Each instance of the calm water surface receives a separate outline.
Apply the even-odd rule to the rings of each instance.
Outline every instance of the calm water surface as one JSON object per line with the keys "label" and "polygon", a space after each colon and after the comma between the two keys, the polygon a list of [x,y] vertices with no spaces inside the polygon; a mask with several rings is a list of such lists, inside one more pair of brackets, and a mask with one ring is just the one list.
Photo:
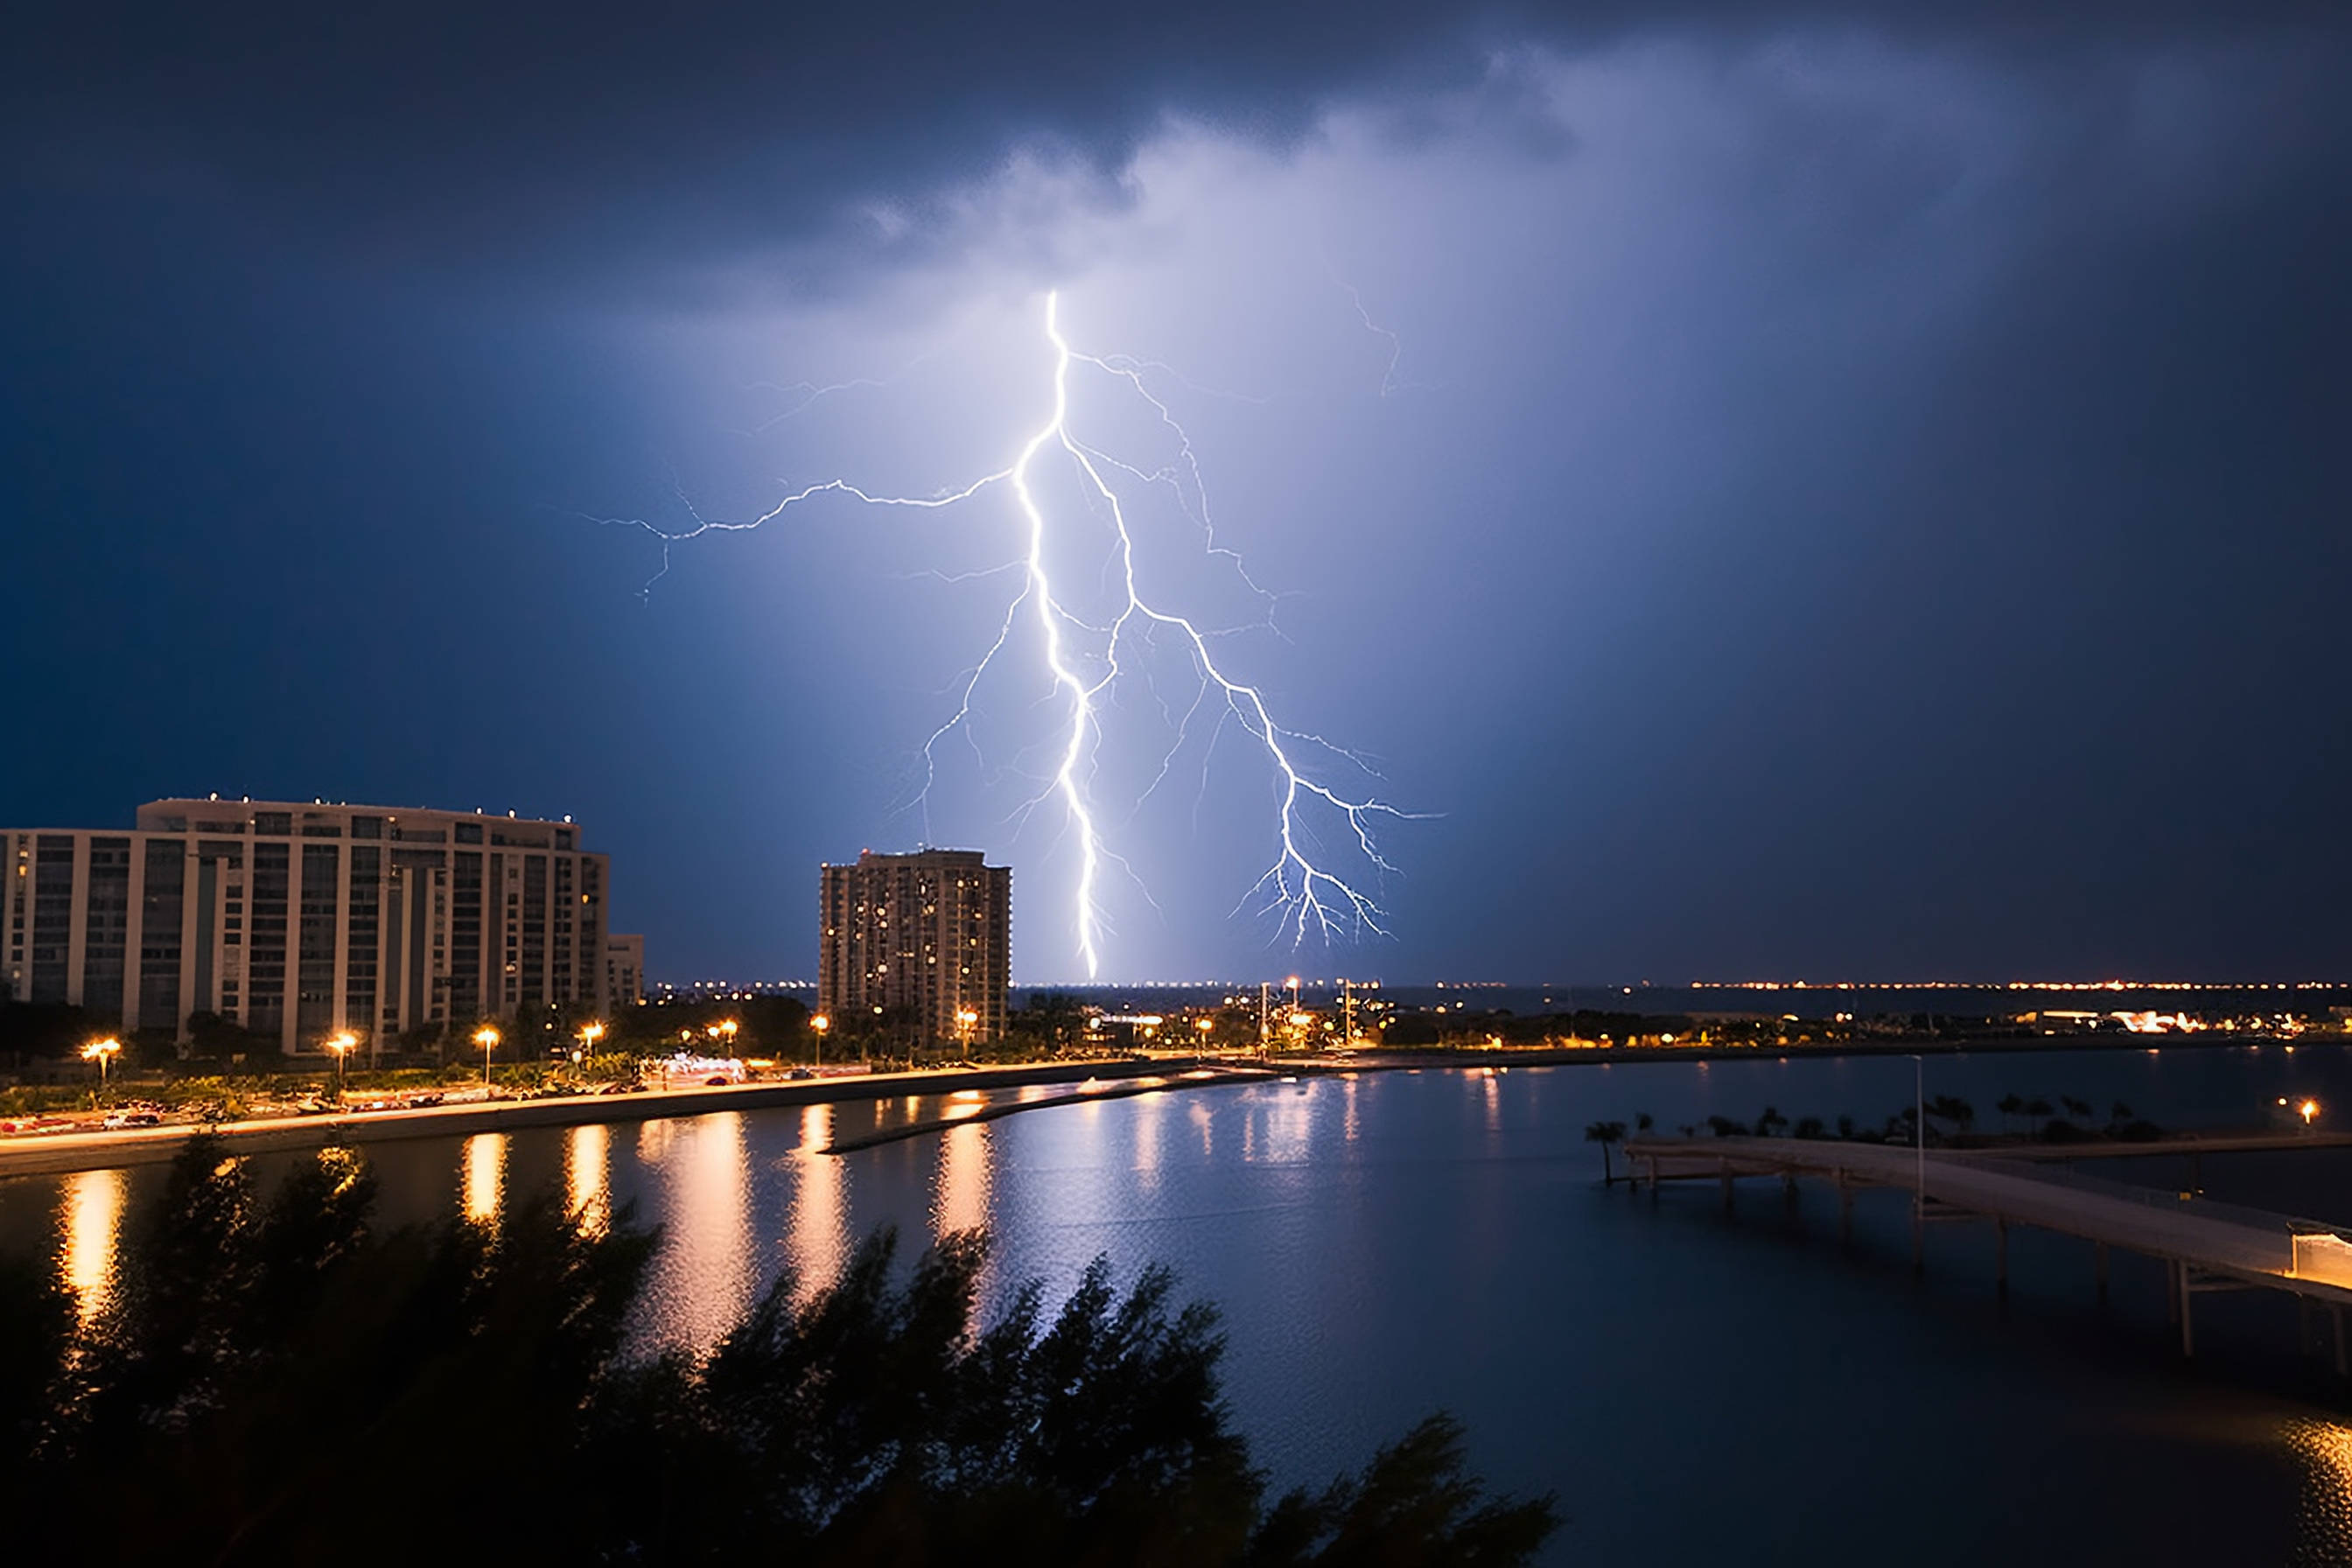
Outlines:
{"label": "calm water surface", "polygon": [[[986,1223],[1000,1238],[991,1291],[1037,1277],[1061,1290],[1099,1253],[1124,1276],[1160,1260],[1225,1313],[1229,1401],[1278,1483],[1323,1480],[1438,1406],[1465,1417],[1480,1469],[1504,1487],[1557,1491],[1570,1518],[1552,1560],[1755,1563],[2325,1563],[2352,1561],[2352,1408],[2297,1352],[2294,1304],[2261,1292],[2199,1298],[2199,1363],[2183,1368],[2169,1353],[2158,1266],[2118,1257],[2112,1308],[2095,1308],[2087,1247],[2028,1231],[2012,1237],[2011,1303],[1995,1299],[1983,1226],[1937,1226],[1925,1285],[1912,1280],[1904,1196],[1864,1194],[1855,1247],[1841,1250],[1828,1195],[1748,1184],[1731,1218],[1710,1184],[1637,1196],[1602,1189],[1585,1124],[1650,1110],[1664,1127],[1761,1110],[1877,1121],[1911,1098],[1906,1059],[1761,1060],[1379,1074],[1062,1106],[835,1158],[810,1153],[832,1137],[948,1109],[940,1099],[747,1112],[383,1145],[371,1151],[393,1220],[459,1210],[485,1216],[549,1186],[579,1202],[631,1203],[667,1230],[640,1330],[646,1340],[706,1344],[782,1268],[821,1281],[867,1228],[894,1222],[909,1239]],[[2352,1061],[2340,1047],[2271,1047],[1932,1058],[1927,1090],[1969,1097],[1988,1123],[2002,1094],[2124,1100],[2167,1126],[2252,1123],[2279,1096],[2314,1095],[2352,1115]],[[145,1168],[0,1182],[0,1246],[44,1250],[90,1307],[109,1289],[122,1212],[163,1177]],[[2200,1176],[2210,1195],[2352,1222],[2352,1158],[2317,1152],[2205,1159]],[[2097,1163],[2097,1174],[2172,1187],[2188,1178],[2179,1158]]]}

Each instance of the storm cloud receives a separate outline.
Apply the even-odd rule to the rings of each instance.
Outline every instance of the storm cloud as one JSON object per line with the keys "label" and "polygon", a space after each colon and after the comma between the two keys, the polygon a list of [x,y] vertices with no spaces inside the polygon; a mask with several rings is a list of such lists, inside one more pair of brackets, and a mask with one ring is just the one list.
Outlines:
{"label": "storm cloud", "polygon": [[[648,536],[582,520],[756,516],[789,488],[834,476],[922,495],[987,470],[1038,412],[1037,292],[1057,284],[1086,345],[1161,362],[1233,544],[1277,607],[1230,647],[1294,722],[1365,752],[1388,796],[1430,816],[1391,832],[1393,937],[1328,965],[1396,978],[2327,972],[2351,933],[2329,890],[2352,871],[2334,803],[2347,756],[2346,662],[2330,632],[2347,562],[2347,30],[2325,8],[1924,6],[1440,7],[1368,7],[635,12],[524,7],[72,11],[39,19],[6,68],[17,236],[5,267],[6,658],[24,743],[0,784],[0,818],[106,823],[148,795],[205,789],[578,812],[615,858],[619,924],[648,929],[656,973],[803,974],[813,950],[812,864],[927,834],[1011,857],[1021,878],[1023,978],[1068,977],[1066,842],[1018,805],[1024,704],[1006,693],[992,749],[950,767],[925,814],[904,809],[910,755],[1003,604],[963,575],[1004,563],[1003,509],[914,525],[840,505],[674,549],[667,576]],[[1222,748],[1209,771],[1117,811],[1140,888],[1113,893],[1118,974],[1245,974],[1292,962],[1233,906],[1264,860],[1264,780]],[[1099,426],[1164,461],[1148,420]]]}

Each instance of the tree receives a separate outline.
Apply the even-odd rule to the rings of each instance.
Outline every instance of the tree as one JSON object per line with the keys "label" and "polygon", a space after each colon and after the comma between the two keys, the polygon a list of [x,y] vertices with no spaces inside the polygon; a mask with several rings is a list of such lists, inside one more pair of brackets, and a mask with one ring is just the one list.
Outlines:
{"label": "tree", "polygon": [[1597,1143],[1601,1147],[1604,1163],[1604,1187],[1613,1184],[1610,1152],[1612,1145],[1622,1140],[1627,1127],[1622,1121],[1606,1121],[1588,1124],[1584,1131],[1584,1141]]}
{"label": "tree", "polygon": [[2024,1113],[2027,1108],[2027,1101],[2013,1092],[2006,1095],[1996,1103],[1996,1109],[2002,1118],[2004,1132],[2009,1131],[2012,1119]]}
{"label": "tree", "polygon": [[1957,1131],[1965,1132],[1972,1126],[1975,1114],[1974,1106],[1965,1100],[1948,1095],[1939,1095],[1927,1102],[1927,1112],[1930,1118],[1947,1122]]}
{"label": "tree", "polygon": [[2061,1102],[2069,1116],[2085,1121],[2089,1121],[2095,1113],[2093,1106],[2087,1101],[2070,1096],[2061,1096]]}
{"label": "tree", "polygon": [[1548,1499],[1531,1503],[1507,1499],[1484,1501],[1480,1484],[1465,1471],[1461,1424],[1440,1415],[1424,1421],[1398,1443],[1379,1452],[1359,1479],[1343,1478],[1316,1498],[1296,1491],[1278,1501],[1253,1544],[1248,1562],[1268,1568],[1313,1563],[1328,1568],[1377,1568],[1403,1563],[1512,1563],[1530,1560],[1558,1527]]}
{"label": "tree", "polygon": [[119,1032],[120,1020],[62,1003],[31,1003],[0,1000],[0,1056],[18,1065],[31,1058],[61,1058],[69,1057],[94,1037]]}
{"label": "tree", "polygon": [[1785,1129],[1789,1124],[1789,1119],[1774,1107],[1768,1105],[1757,1119],[1756,1130],[1759,1134],[1764,1136],[1776,1136],[1779,1129]]}
{"label": "tree", "polygon": [[1086,1002],[1075,993],[1055,990],[1033,992],[1017,1016],[1019,1027],[1044,1042],[1056,1053],[1074,1048],[1083,1038],[1091,1011]]}
{"label": "tree", "polygon": [[[991,1323],[975,1321],[988,1240],[978,1232],[947,1237],[908,1270],[887,1229],[867,1237],[825,1289],[781,1277],[708,1356],[626,1354],[627,1334],[657,1238],[623,1215],[594,1230],[541,1198],[488,1226],[459,1219],[384,1232],[373,1224],[373,1184],[356,1154],[330,1149],[265,1201],[217,1140],[192,1139],[122,1254],[116,1307],[79,1332],[61,1290],[26,1259],[0,1260],[0,1502],[34,1553],[47,1529],[85,1544],[100,1519],[103,1554],[124,1561],[407,1563],[459,1541],[467,1560],[937,1564],[998,1562],[1204,1564],[1208,1568],[1525,1563],[1558,1527],[1552,1500],[1491,1498],[1464,1466],[1461,1427],[1435,1415],[1322,1493],[1293,1492],[1268,1508],[1244,1439],[1229,1426],[1216,1376],[1223,1343],[1213,1308],[1174,1305],[1172,1275],[1147,1268],[1123,1294],[1099,1258],[1050,1319],[1033,1282]],[[352,1529],[348,1479],[402,1476],[456,1436],[470,1463],[488,1459],[509,1506],[485,1507],[472,1487],[414,1486]]]}

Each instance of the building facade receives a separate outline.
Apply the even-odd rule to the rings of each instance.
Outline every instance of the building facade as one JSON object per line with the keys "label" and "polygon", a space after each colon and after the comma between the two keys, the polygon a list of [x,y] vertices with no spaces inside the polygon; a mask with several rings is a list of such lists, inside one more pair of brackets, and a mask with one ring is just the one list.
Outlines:
{"label": "building facade", "polygon": [[644,938],[642,934],[614,934],[607,937],[605,944],[604,1011],[614,1015],[642,1003],[645,994],[644,967]]}
{"label": "building facade", "polygon": [[855,865],[821,868],[819,1011],[850,1027],[852,1020],[891,1014],[935,1041],[961,1037],[961,1012],[975,1014],[970,1038],[993,1040],[1003,1034],[1010,984],[1010,868],[986,866],[980,851],[929,849],[911,854],[862,853]]}
{"label": "building facade", "polygon": [[132,1030],[167,1030],[185,1040],[191,1015],[210,1012],[278,1041],[287,1053],[317,1053],[324,1037],[345,1029],[387,1046],[405,1032],[511,1016],[526,1004],[606,1005],[606,856],[582,851],[577,825],[467,813],[215,799],[157,800],[137,809],[134,830],[0,830],[8,885],[0,975],[16,999],[78,1005]]}

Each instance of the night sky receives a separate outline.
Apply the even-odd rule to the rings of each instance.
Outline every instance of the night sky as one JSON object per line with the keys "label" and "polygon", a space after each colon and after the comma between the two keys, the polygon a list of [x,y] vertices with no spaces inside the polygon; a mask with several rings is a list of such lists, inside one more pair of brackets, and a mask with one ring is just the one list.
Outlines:
{"label": "night sky", "polygon": [[[203,792],[575,815],[614,863],[614,927],[645,931],[656,977],[813,974],[816,863],[923,841],[982,847],[1015,867],[1015,978],[1076,979],[1074,834],[1042,787],[1061,710],[1027,643],[1013,642],[918,806],[922,748],[1019,590],[1023,522],[1001,485],[951,510],[870,509],[835,495],[670,550],[644,530],[749,518],[823,479],[928,498],[1006,465],[1049,408],[1045,290],[1082,352],[1132,356],[1192,440],[1219,543],[1241,553],[1258,598],[1160,486],[1137,485],[1138,560],[1276,715],[1369,763],[1307,744],[1318,779],[1422,815],[1380,826],[1381,877],[1326,818],[1313,851],[1378,893],[1391,937],[1293,949],[1247,895],[1274,854],[1272,775],[1240,731],[1195,715],[1182,660],[1153,656],[1112,694],[1087,778],[1107,849],[1102,978],[1655,979],[2352,976],[2352,24],[2338,5],[1917,5],[1098,6],[273,5],[46,5],[16,16],[0,68],[8,241],[0,249],[0,824],[123,826],[144,798]],[[1063,464],[1045,478],[1057,588],[1080,620],[1112,614],[1108,525]],[[1180,458],[1171,431],[1099,371],[1074,384],[1079,437],[1148,474]]]}

